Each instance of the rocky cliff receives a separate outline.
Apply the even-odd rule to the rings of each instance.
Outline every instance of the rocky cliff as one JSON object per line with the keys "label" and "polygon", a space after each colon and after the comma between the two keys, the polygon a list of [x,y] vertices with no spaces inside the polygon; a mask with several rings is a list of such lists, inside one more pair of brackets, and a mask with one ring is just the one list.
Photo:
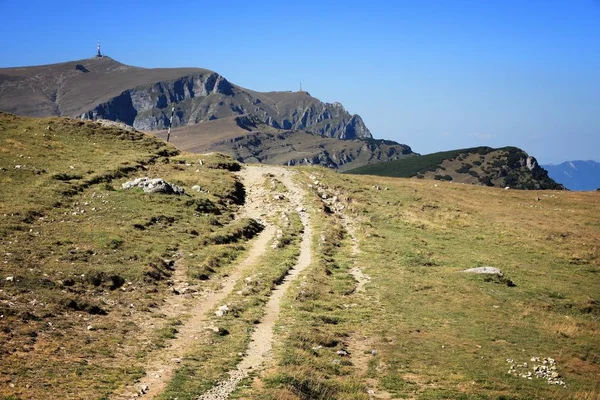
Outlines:
{"label": "rocky cliff", "polygon": [[[384,161],[397,160],[414,154],[409,146],[386,140],[376,140],[371,138],[343,140],[301,130],[289,130],[274,128],[253,115],[244,115],[240,116],[223,118],[173,129],[169,140],[179,148],[186,151],[203,153],[215,151],[231,155],[239,161],[246,162],[285,165],[318,165],[343,170]],[[154,131],[157,136],[166,138],[166,131]]]}
{"label": "rocky cliff", "polygon": [[26,115],[83,117],[89,119],[105,119],[123,122],[142,130],[158,130],[167,128],[172,108],[176,108],[172,126],[179,127],[217,119],[247,114],[255,116],[272,128],[302,130],[327,137],[343,139],[372,138],[371,134],[360,117],[348,113],[340,103],[324,103],[305,92],[256,92],[233,84],[216,72],[195,68],[148,69],[124,65],[107,57],[102,57],[44,66],[0,69],[0,110]]}

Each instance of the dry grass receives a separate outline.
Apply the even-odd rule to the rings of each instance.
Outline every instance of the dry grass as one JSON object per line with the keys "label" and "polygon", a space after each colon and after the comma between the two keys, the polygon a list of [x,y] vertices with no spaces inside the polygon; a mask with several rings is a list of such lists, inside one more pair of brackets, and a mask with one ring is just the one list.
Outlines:
{"label": "dry grass", "polygon": [[[340,192],[358,229],[362,252],[354,262],[346,239],[331,239],[331,233],[342,228],[333,216],[321,216],[331,223],[319,226],[326,241],[334,242],[336,251],[319,260],[307,277],[310,290],[297,288],[303,301],[283,315],[286,329],[278,355],[278,364],[267,377],[259,395],[251,394],[247,398],[277,398],[282,393],[299,398],[366,398],[367,387],[377,387],[376,395],[391,394],[393,398],[451,399],[535,398],[558,399],[595,397],[600,390],[600,297],[600,262],[597,256],[600,234],[600,195],[593,193],[515,191],[431,181],[387,178],[376,178],[381,190],[372,187],[373,177],[342,176],[318,169],[309,169],[333,192]],[[327,348],[314,352],[309,350],[318,345],[322,314],[337,319],[337,325],[327,326],[328,335],[338,335],[338,346],[345,346],[351,338],[366,337],[378,353],[370,359],[366,374],[357,357],[341,358],[334,369],[335,353]],[[533,356],[554,357],[567,388],[549,385],[543,380],[528,380],[507,374],[507,358],[526,363]],[[349,269],[355,262],[373,279],[366,286],[366,295],[360,299],[342,289]],[[516,286],[510,287],[504,281],[460,273],[464,269],[484,265],[498,266]],[[342,268],[329,268],[332,262]],[[344,387],[340,382],[357,384]],[[356,305],[345,309],[343,303]]]}

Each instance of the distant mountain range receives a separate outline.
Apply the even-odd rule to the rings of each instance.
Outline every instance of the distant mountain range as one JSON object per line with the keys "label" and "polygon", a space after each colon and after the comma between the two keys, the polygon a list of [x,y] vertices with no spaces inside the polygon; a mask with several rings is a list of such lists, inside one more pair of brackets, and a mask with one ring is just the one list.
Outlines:
{"label": "distant mountain range", "polygon": [[549,176],[570,190],[585,191],[600,189],[600,162],[590,160],[586,161],[578,160],[573,161],[567,161],[557,165],[550,164],[542,166],[548,171]]}

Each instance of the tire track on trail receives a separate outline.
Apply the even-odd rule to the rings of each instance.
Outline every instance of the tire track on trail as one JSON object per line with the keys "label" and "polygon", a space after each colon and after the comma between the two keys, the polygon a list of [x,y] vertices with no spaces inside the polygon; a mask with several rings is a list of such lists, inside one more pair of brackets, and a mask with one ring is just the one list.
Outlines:
{"label": "tire track on trail", "polygon": [[243,359],[234,370],[229,371],[229,378],[219,383],[201,396],[198,400],[223,400],[228,398],[230,394],[234,392],[241,381],[248,376],[250,372],[262,368],[271,358],[271,353],[274,337],[273,329],[280,312],[280,301],[287,290],[300,273],[310,265],[312,261],[311,241],[312,233],[309,215],[304,210],[304,190],[292,180],[293,172],[280,167],[248,167],[275,174],[280,181],[286,186],[289,191],[288,198],[296,210],[304,227],[302,235],[298,259],[281,284],[274,289],[265,307],[265,313],[260,323],[256,326],[251,338],[250,344]]}
{"label": "tire track on trail", "polygon": [[[371,277],[364,273],[363,269],[358,263],[359,256],[361,252],[360,245],[360,241],[357,234],[356,224],[346,211],[346,206],[338,199],[342,198],[342,194],[334,190],[330,190],[315,177],[311,175],[310,178],[312,182],[311,186],[334,215],[338,217],[340,223],[349,236],[351,241],[351,247],[350,254],[353,260],[353,267],[348,271],[357,283],[351,295],[369,298],[363,287],[371,281]],[[360,335],[357,331],[349,338],[348,345],[349,354],[356,371],[365,385],[369,399],[378,399],[383,400],[392,399],[393,397],[390,393],[383,389],[377,379],[368,377],[369,363],[378,352],[373,348],[376,344],[373,338]]]}
{"label": "tire track on trail", "polygon": [[[195,299],[191,308],[183,309],[185,300],[180,296],[172,296],[161,310],[167,312],[179,308],[179,316],[186,314],[192,315],[183,325],[179,327],[177,337],[169,341],[167,347],[150,353],[144,367],[147,374],[136,383],[127,387],[110,398],[119,400],[142,397],[146,399],[153,399],[162,393],[178,368],[181,359],[195,342],[197,338],[205,332],[212,310],[228,296],[232,293],[235,285],[241,278],[243,271],[255,264],[267,250],[269,242],[274,238],[276,230],[274,225],[267,223],[267,217],[269,213],[275,211],[265,205],[264,198],[268,193],[263,186],[266,173],[272,172],[270,168],[252,167],[247,167],[239,173],[246,190],[246,203],[236,218],[246,217],[255,219],[265,225],[265,229],[253,240],[251,247],[244,259],[236,265],[234,270],[220,282],[220,288],[214,291],[207,290]],[[175,269],[180,280],[184,280],[185,272],[182,267]]]}

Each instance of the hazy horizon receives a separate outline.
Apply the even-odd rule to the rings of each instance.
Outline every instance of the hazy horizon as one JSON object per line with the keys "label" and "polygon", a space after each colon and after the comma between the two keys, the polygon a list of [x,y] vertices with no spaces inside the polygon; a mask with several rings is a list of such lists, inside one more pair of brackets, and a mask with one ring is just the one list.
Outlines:
{"label": "hazy horizon", "polygon": [[10,16],[0,29],[4,37],[19,37],[3,43],[0,67],[48,64],[94,56],[96,41],[101,39],[103,52],[122,63],[145,67],[199,67],[213,69],[235,84],[257,91],[298,90],[301,81],[304,89],[325,102],[341,102],[349,112],[359,114],[376,138],[390,139],[410,145],[415,152],[424,153],[483,145],[495,147],[518,146],[537,158],[542,165],[572,160],[599,160],[600,138],[600,2],[593,0],[561,1],[455,1],[443,2],[331,2],[323,4],[313,1],[290,5],[271,2],[199,5],[193,2],[160,3],[152,0],[139,5],[109,1],[98,7],[67,0],[58,5],[39,1],[29,2],[27,14],[18,3],[0,2],[0,12]]}

